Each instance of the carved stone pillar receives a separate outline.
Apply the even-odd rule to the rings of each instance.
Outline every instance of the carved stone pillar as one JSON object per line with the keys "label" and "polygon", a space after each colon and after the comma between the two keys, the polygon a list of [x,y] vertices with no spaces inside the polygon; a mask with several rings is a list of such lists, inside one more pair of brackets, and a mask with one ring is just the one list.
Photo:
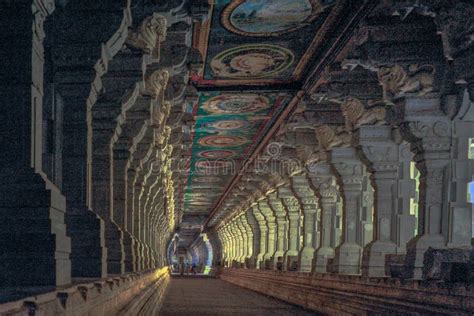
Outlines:
{"label": "carved stone pillar", "polygon": [[288,214],[288,249],[284,255],[284,269],[286,269],[292,265],[292,259],[298,257],[298,252],[299,232],[298,230],[299,226],[300,212],[301,212],[299,203],[292,193],[289,188],[278,188],[278,195],[282,200],[287,210]]}
{"label": "carved stone pillar", "polygon": [[243,213],[240,217],[240,223],[243,230],[245,242],[246,244],[246,252],[244,260],[245,265],[247,268],[251,267],[250,260],[252,256],[253,252],[253,233],[251,228],[247,220],[247,213]]}
{"label": "carved stone pillar", "polygon": [[[55,10],[54,1],[36,0],[34,1],[9,1],[0,3],[0,17],[3,25],[9,26],[9,31],[0,36],[4,44],[0,49],[2,70],[0,77],[0,94],[4,109],[0,115],[2,123],[0,130],[2,142],[2,153],[0,157],[0,168],[2,176],[0,187],[0,259],[2,267],[0,271],[0,290],[12,288],[29,287],[29,291],[34,292],[36,286],[56,287],[71,283],[71,263],[69,257],[71,250],[70,238],[66,236],[66,227],[64,221],[66,209],[66,200],[59,190],[46,176],[42,171],[43,96],[44,56],[43,40],[46,35],[43,29],[44,20]],[[5,297],[2,290],[0,296]]]}
{"label": "carved stone pillar", "polygon": [[[265,266],[265,268],[272,265],[273,260],[276,248],[276,221],[275,216],[267,201],[263,200],[258,203],[259,208],[261,212],[264,216],[268,228],[266,246],[266,250],[265,254],[263,258]],[[269,263],[267,266],[267,262]]]}
{"label": "carved stone pillar", "polygon": [[396,230],[396,235],[397,253],[402,254],[406,254],[406,246],[409,240],[414,237],[417,223],[417,219],[414,212],[412,209],[417,203],[415,175],[418,171],[415,167],[413,161],[413,154],[410,150],[410,145],[406,142],[400,142],[398,151],[399,155],[398,161],[399,165],[398,171],[399,171],[397,187],[398,199],[398,207],[396,221],[397,221]]}
{"label": "carved stone pillar", "polygon": [[472,207],[473,196],[469,202],[468,200],[469,184],[470,186],[474,178],[474,105],[465,92],[461,108],[453,123],[453,158],[451,161],[451,167],[453,171],[452,180],[452,185],[457,189],[450,194],[449,213],[450,223],[447,244],[448,247],[467,247],[471,246],[472,230],[472,213]]}
{"label": "carved stone pillar", "polygon": [[284,259],[284,255],[287,248],[285,244],[285,238],[287,234],[286,228],[288,224],[286,210],[281,200],[275,192],[270,194],[268,200],[271,207],[272,208],[276,218],[277,227],[277,231],[276,250],[274,256],[274,261],[273,259],[274,266],[276,266],[280,258]]}
{"label": "carved stone pillar", "polygon": [[336,248],[335,265],[337,272],[344,274],[359,274],[362,248],[362,240],[360,237],[362,233],[361,219],[363,195],[363,185],[365,174],[365,168],[357,156],[355,148],[333,148],[331,154],[331,162],[338,174],[340,185],[341,195],[343,199],[343,241],[341,245]]}
{"label": "carved stone pillar", "polygon": [[233,267],[235,262],[237,259],[237,251],[238,251],[237,247],[237,243],[231,228],[230,224],[227,224],[226,229],[226,234],[228,239],[229,247],[229,252],[230,266],[232,266]]}
{"label": "carved stone pillar", "polygon": [[429,247],[436,248],[444,248],[449,237],[449,229],[452,219],[449,215],[448,200],[448,195],[450,191],[450,181],[452,174],[450,167],[451,162],[452,138],[452,128],[451,121],[440,111],[440,99],[435,94],[433,97],[415,98],[408,97],[396,103],[395,109],[404,108],[404,120],[401,124],[401,131],[404,138],[411,143],[411,147],[415,154],[414,159],[420,172],[420,190],[418,235],[408,243],[407,248],[406,264],[408,276],[417,279],[422,277],[424,254]]}
{"label": "carved stone pillar", "polygon": [[225,226],[222,230],[225,242],[225,248],[227,265],[229,267],[233,266],[232,265],[233,257],[233,253],[231,237],[229,233],[228,226]]}
{"label": "carved stone pillar", "polygon": [[231,232],[232,230],[234,237],[235,242],[236,240],[237,247],[236,260],[238,263],[242,263],[244,259],[244,255],[246,248],[243,241],[242,231],[240,229],[239,224],[237,219],[234,219],[231,223]]}
{"label": "carved stone pillar", "polygon": [[257,204],[255,204],[251,206],[253,213],[253,214],[256,219],[257,220],[260,233],[260,241],[259,252],[257,256],[257,268],[262,269],[263,269],[264,256],[267,251],[267,238],[268,230],[267,223],[264,216],[261,212]]}
{"label": "carved stone pillar", "polygon": [[304,247],[300,250],[299,263],[299,271],[306,272],[311,272],[313,264],[315,248],[313,242],[314,237],[318,233],[314,231],[315,225],[315,217],[318,207],[317,199],[311,188],[306,176],[295,176],[291,178],[292,184],[292,188],[301,205],[304,216],[303,246]]}
{"label": "carved stone pillar", "polygon": [[396,236],[397,238],[398,193],[399,161],[398,163],[399,153],[398,152],[399,146],[392,138],[392,127],[384,125],[382,126],[361,126],[354,137],[363,158],[371,174],[371,180],[375,188],[375,203],[374,207],[375,223],[375,227],[374,240],[364,248],[362,263],[362,274],[369,276],[385,276],[385,258],[386,254],[395,254],[397,251]]}
{"label": "carved stone pillar", "polygon": [[249,253],[248,244],[248,236],[244,226],[242,222],[242,216],[239,216],[235,221],[237,227],[239,231],[239,235],[241,239],[241,247],[242,251],[240,255],[239,261],[245,264],[246,259]]}
{"label": "carved stone pillar", "polygon": [[310,164],[308,167],[308,176],[315,190],[319,192],[320,197],[321,211],[320,238],[320,247],[316,249],[315,258],[315,272],[326,273],[328,272],[328,260],[334,258],[334,243],[332,239],[334,235],[340,235],[340,231],[337,226],[338,214],[337,206],[338,198],[338,189],[336,179],[332,173],[330,165],[325,162],[320,162],[318,163]]}
{"label": "carved stone pillar", "polygon": [[252,236],[250,243],[252,244],[252,251],[251,255],[249,259],[250,263],[246,265],[250,268],[257,268],[257,257],[260,251],[260,231],[257,220],[256,219],[254,215],[253,216],[252,208],[249,208],[246,212],[246,219],[251,230]]}
{"label": "carved stone pillar", "polygon": [[112,218],[111,201],[113,184],[112,171],[113,163],[111,159],[112,155],[110,146],[113,134],[116,126],[115,119],[121,111],[121,107],[116,102],[106,101],[98,101],[91,112],[92,120],[91,124],[92,142],[91,182],[92,204],[94,210],[104,219],[105,227],[105,240],[108,251],[107,262],[107,273],[118,274],[124,273],[123,231],[116,225]]}

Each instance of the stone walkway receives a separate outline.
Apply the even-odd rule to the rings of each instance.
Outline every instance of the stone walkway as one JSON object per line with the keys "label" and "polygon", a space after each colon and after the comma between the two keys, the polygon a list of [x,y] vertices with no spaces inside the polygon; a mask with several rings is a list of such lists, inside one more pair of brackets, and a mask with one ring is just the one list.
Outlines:
{"label": "stone walkway", "polygon": [[165,295],[162,309],[159,315],[316,315],[299,308],[280,301],[214,278],[173,277]]}

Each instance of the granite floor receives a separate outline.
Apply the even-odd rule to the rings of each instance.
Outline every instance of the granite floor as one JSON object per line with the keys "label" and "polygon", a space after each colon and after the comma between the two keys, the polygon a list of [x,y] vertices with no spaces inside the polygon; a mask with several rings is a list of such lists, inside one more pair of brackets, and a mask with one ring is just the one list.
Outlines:
{"label": "granite floor", "polygon": [[312,313],[286,303],[214,278],[192,277],[173,277],[166,293],[160,315],[316,315]]}

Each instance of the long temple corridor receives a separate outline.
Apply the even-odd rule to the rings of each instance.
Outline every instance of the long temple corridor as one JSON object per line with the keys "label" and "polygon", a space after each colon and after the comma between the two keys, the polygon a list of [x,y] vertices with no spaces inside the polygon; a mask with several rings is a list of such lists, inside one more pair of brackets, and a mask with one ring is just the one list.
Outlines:
{"label": "long temple corridor", "polygon": [[0,244],[0,316],[88,315],[474,315],[474,0],[0,0]]}

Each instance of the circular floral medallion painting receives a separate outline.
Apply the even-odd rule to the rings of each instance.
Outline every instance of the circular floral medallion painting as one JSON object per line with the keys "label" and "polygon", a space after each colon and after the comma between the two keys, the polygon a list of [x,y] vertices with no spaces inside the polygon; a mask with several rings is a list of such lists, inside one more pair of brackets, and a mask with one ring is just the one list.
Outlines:
{"label": "circular floral medallion painting", "polygon": [[212,135],[210,136],[206,136],[198,140],[198,143],[203,146],[216,147],[233,147],[240,146],[246,143],[247,139],[243,137],[239,136],[221,135]]}
{"label": "circular floral medallion painting", "polygon": [[248,123],[244,120],[232,119],[228,119],[230,120],[222,120],[211,122],[206,124],[206,127],[209,127],[221,130],[227,130],[225,131],[233,130],[242,129],[248,126]]}
{"label": "circular floral medallion painting", "polygon": [[203,151],[198,154],[200,156],[204,158],[213,159],[220,159],[229,158],[235,155],[235,152],[228,150],[206,150],[208,151]]}
{"label": "circular floral medallion painting", "polygon": [[224,10],[221,17],[221,21],[225,28],[234,33],[247,36],[277,36],[294,31],[311,23],[325,8],[335,2],[331,0],[236,0],[230,3]]}
{"label": "circular floral medallion painting", "polygon": [[270,77],[282,72],[294,63],[294,56],[291,51],[281,46],[265,44],[250,44],[233,48],[225,51],[215,56],[210,64],[215,76],[226,78],[244,78],[246,79]]}
{"label": "circular floral medallion painting", "polygon": [[212,98],[206,101],[203,105],[203,109],[208,112],[212,113],[225,114],[244,114],[256,112],[266,109],[270,107],[270,102],[268,98],[264,96],[255,94],[240,95],[234,94],[223,94]]}

